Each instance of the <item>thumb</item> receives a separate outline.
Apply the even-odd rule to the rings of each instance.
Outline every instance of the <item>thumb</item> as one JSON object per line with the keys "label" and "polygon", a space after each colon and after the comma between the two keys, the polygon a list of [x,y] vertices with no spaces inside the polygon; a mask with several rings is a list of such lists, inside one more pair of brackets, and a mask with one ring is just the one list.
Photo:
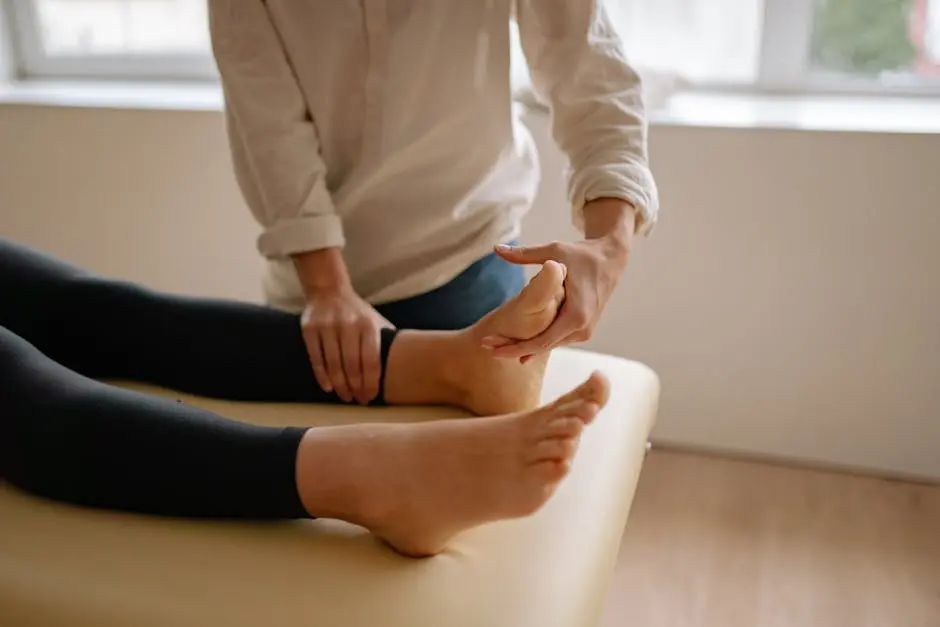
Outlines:
{"label": "thumb", "polygon": [[378,329],[384,328],[395,329],[395,325],[389,321],[386,317],[381,314],[375,306],[367,303],[368,306],[371,311],[371,316]]}
{"label": "thumb", "polygon": [[520,264],[540,264],[550,260],[561,261],[558,257],[559,253],[559,244],[551,243],[547,244],[534,246],[518,246],[500,245],[495,247],[495,252],[504,259],[510,262]]}
{"label": "thumb", "polygon": [[396,329],[395,325],[386,318],[376,311],[378,322],[378,328]]}

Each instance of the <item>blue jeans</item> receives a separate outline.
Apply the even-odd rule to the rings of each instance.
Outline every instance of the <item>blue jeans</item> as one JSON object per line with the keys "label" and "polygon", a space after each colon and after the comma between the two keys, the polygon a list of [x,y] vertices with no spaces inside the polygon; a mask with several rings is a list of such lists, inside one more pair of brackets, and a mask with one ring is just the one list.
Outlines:
{"label": "blue jeans", "polygon": [[450,282],[429,292],[405,299],[386,303],[376,306],[376,310],[399,329],[450,330],[468,327],[518,294],[526,284],[525,272],[521,266],[508,262],[492,253],[475,262]]}

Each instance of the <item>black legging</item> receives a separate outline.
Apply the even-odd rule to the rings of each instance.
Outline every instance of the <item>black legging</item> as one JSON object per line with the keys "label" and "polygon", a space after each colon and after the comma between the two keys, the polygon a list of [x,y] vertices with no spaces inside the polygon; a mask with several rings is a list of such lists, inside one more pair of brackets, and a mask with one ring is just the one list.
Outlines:
{"label": "black legging", "polygon": [[[52,499],[89,506],[169,516],[275,519],[308,517],[296,491],[294,471],[297,448],[306,429],[261,427],[233,421],[170,399],[135,392],[99,382],[103,379],[145,382],[192,394],[240,401],[341,403],[335,393],[325,393],[315,382],[296,316],[264,307],[226,301],[172,296],[96,276],[0,237],[0,476],[23,490]],[[394,331],[382,336],[382,368],[383,374]]]}

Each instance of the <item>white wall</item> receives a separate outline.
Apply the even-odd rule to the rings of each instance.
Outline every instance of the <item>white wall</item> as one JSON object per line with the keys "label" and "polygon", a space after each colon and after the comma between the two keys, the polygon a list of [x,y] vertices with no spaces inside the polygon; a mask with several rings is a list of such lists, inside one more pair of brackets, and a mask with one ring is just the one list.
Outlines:
{"label": "white wall", "polygon": [[[653,130],[651,150],[662,194],[663,218],[652,238],[639,244],[628,274],[590,347],[645,361],[660,373],[665,387],[656,440],[940,479],[940,215],[940,136],[704,129],[660,126]],[[243,206],[230,172],[221,117],[216,113],[141,111],[0,106],[0,232],[102,271],[183,292],[257,299],[260,266],[254,251],[255,227]],[[527,226],[526,241],[571,237],[559,173],[560,157],[546,137],[547,121],[538,113],[529,119],[543,149],[545,179],[539,205]]]}
{"label": "white wall", "polygon": [[[14,67],[12,46],[8,37],[0,36],[0,80],[5,81],[12,76]],[[0,1],[0,34],[9,32],[10,17],[8,14],[8,4]]]}
{"label": "white wall", "polygon": [[[646,362],[659,372],[665,385],[660,420],[654,435],[659,441],[940,479],[940,142],[940,135],[902,135],[718,129],[660,126],[652,130],[651,155],[662,193],[662,219],[651,237],[639,244],[627,277],[606,312],[602,327],[589,345]],[[553,218],[529,222],[528,240],[570,237],[571,232],[560,227],[566,208],[561,204],[560,155],[547,139],[546,119],[537,116],[529,121],[540,141],[546,172],[539,211]]]}
{"label": "white wall", "polygon": [[231,171],[222,117],[216,112],[203,112],[89,109],[57,107],[0,106],[0,233],[46,249],[97,271],[139,281],[160,289],[255,300],[260,299],[261,262],[255,253],[256,227],[242,201]]}

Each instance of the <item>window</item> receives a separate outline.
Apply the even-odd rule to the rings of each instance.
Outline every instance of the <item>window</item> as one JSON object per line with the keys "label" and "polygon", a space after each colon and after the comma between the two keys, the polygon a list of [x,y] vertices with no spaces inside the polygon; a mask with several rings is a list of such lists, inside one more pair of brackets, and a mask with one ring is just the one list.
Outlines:
{"label": "window", "polygon": [[[940,92],[940,0],[605,0],[606,7],[621,33],[631,59],[641,69],[678,76],[692,84],[716,88],[806,91]],[[3,0],[13,9],[20,73],[26,77],[54,77],[212,79],[216,70],[210,56],[205,0]],[[514,68],[523,81],[525,67],[518,62]],[[521,62],[521,52],[516,44],[513,56]]]}
{"label": "window", "polygon": [[763,0],[607,0],[608,13],[619,30],[629,56],[636,65],[656,71],[678,74],[690,82],[702,84],[753,84],[759,75],[764,4]]}
{"label": "window", "polygon": [[204,79],[213,77],[215,69],[210,56],[206,0],[12,0],[14,13],[21,73],[28,77],[51,77]]}
{"label": "window", "polygon": [[935,0],[870,0],[863,2],[848,0],[826,0],[816,3],[809,49],[808,71],[816,82],[835,82],[873,80],[885,85],[911,86],[920,83],[936,83],[940,75],[940,3]]}
{"label": "window", "polygon": [[629,53],[638,66],[675,73],[693,83],[710,86],[748,86],[777,91],[892,91],[940,93],[940,0],[608,0],[609,12],[620,30]]}

